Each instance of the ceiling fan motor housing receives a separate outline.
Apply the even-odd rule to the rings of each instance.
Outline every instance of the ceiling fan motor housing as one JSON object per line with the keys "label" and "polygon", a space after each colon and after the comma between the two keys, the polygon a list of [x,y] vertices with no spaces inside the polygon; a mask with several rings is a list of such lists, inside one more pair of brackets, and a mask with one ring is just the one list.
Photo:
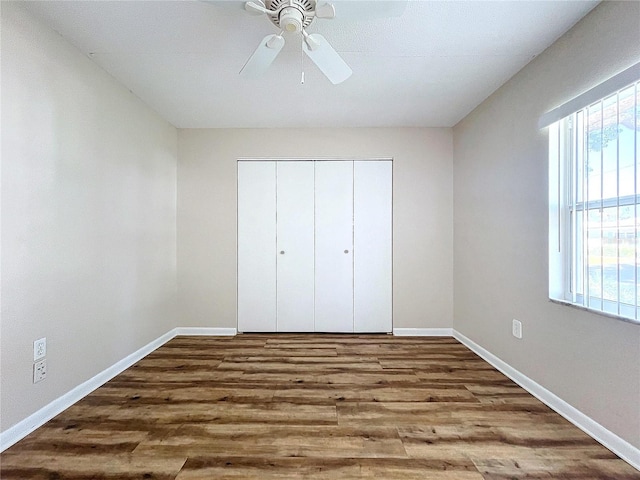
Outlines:
{"label": "ceiling fan motor housing", "polygon": [[311,24],[314,18],[311,14],[314,10],[316,1],[312,0],[272,0],[269,7],[270,10],[276,10],[283,7],[278,16],[270,16],[271,21],[277,26],[288,33],[299,33]]}
{"label": "ceiling fan motor housing", "polygon": [[298,33],[302,31],[304,18],[303,13],[294,7],[287,7],[280,12],[280,27],[285,31],[289,33]]}

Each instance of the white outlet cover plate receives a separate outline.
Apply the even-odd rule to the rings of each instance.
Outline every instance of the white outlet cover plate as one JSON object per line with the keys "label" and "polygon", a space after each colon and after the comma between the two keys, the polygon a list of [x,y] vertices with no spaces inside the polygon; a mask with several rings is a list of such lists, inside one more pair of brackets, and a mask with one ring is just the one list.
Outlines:
{"label": "white outlet cover plate", "polygon": [[512,324],[512,332],[513,336],[519,339],[523,338],[522,337],[522,324],[519,320],[513,319]]}
{"label": "white outlet cover plate", "polygon": [[33,371],[33,382],[34,384],[39,382],[45,379],[46,377],[46,360],[42,360],[34,364]]}
{"label": "white outlet cover plate", "polygon": [[44,337],[35,341],[34,342],[34,362],[37,361],[46,356],[46,337]]}

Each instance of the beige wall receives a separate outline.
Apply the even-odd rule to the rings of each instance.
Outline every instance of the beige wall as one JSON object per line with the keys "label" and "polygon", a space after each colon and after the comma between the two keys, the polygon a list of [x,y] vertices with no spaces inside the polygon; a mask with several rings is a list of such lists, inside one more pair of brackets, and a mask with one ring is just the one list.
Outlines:
{"label": "beige wall", "polygon": [[[3,431],[164,333],[175,327],[175,218],[177,131],[74,48],[13,4],[2,2],[2,183],[2,254],[1,365],[1,427]],[[33,340],[47,337],[48,379],[32,385]]]}
{"label": "beige wall", "polygon": [[[540,115],[640,60],[640,2],[604,2],[550,48],[534,60],[454,128],[454,241],[455,328],[476,342],[635,446],[640,448],[640,326],[552,303],[548,300],[547,241],[547,134],[536,127]],[[513,317],[523,321],[523,340],[511,336],[510,328]]]}
{"label": "beige wall", "polygon": [[393,281],[394,328],[452,327],[452,139],[451,129],[302,129],[255,130],[249,129],[212,130],[179,130],[178,200],[178,291],[181,326],[214,327],[236,327],[236,165],[238,157],[288,157],[292,158],[345,157],[392,157],[394,161],[394,185],[393,212],[394,216]]}

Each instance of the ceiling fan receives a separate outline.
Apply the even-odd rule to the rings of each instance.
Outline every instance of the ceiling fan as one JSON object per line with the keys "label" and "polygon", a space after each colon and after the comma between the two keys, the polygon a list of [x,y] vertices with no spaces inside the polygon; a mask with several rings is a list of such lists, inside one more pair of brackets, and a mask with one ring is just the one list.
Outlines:
{"label": "ceiling fan", "polygon": [[[323,36],[317,33],[310,34],[305,30],[316,18],[325,19],[332,19],[336,17],[336,10],[340,16],[342,7],[339,1],[334,4],[323,2],[319,3],[315,0],[267,0],[268,6],[261,0],[253,0],[245,3],[245,11],[255,15],[266,15],[273,24],[280,29],[279,33],[265,36],[251,56],[240,71],[241,76],[255,77],[265,72],[281,51],[285,44],[285,35],[302,34],[302,48],[304,52],[333,84],[340,84],[351,76],[352,70]],[[407,2],[400,0],[389,2],[368,2],[368,6],[361,10],[367,9],[370,17],[373,9],[374,17],[396,16],[402,13]],[[349,8],[344,8],[345,16],[349,14]],[[356,4],[361,2],[342,2],[343,4],[352,3]]]}

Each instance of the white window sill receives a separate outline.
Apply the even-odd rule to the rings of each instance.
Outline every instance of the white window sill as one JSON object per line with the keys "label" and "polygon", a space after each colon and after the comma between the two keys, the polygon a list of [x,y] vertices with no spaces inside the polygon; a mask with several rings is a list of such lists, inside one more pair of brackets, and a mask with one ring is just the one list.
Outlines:
{"label": "white window sill", "polygon": [[601,316],[618,320],[636,325],[640,325],[640,320],[636,320],[625,317],[620,316],[606,312],[585,307],[585,306],[575,304],[568,301],[553,298],[549,298],[549,301],[553,303],[574,308]]}

